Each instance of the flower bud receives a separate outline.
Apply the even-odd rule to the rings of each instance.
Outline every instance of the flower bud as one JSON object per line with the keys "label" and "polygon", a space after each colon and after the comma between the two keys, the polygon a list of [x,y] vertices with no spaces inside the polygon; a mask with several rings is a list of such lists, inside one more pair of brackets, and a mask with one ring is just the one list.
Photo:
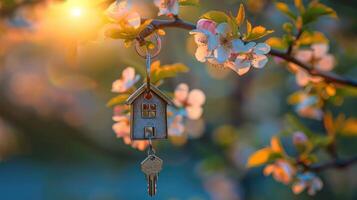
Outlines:
{"label": "flower bud", "polygon": [[294,145],[298,146],[301,145],[305,145],[307,143],[308,139],[307,136],[302,132],[298,131],[294,133],[293,136],[293,141]]}

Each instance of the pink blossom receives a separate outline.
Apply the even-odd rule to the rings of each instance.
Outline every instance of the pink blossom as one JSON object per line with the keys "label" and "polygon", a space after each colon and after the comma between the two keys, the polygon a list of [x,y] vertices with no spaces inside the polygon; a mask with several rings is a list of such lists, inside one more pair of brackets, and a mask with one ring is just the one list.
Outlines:
{"label": "pink blossom", "polygon": [[201,117],[203,112],[203,108],[202,107],[205,102],[206,98],[204,92],[198,89],[194,89],[190,91],[189,90],[189,86],[186,84],[182,83],[177,86],[177,87],[174,93],[174,98],[173,100],[176,106],[185,108],[186,113],[188,118],[191,119],[195,120],[200,118]]}
{"label": "pink blossom", "polygon": [[260,69],[264,67],[267,63],[269,58],[265,55],[271,50],[270,46],[265,43],[260,43],[256,44],[255,42],[250,42],[246,44],[245,45],[243,41],[239,39],[233,41],[233,50],[236,55],[235,60],[230,62],[227,66],[240,75],[243,75],[249,71],[251,67],[257,68]]}
{"label": "pink blossom", "polygon": [[136,28],[140,27],[141,23],[141,18],[139,14],[137,12],[133,11],[131,3],[129,0],[124,0],[119,2],[117,1],[113,2],[106,10],[106,14],[109,18],[110,19],[118,23],[119,26],[124,26],[120,28],[126,28],[126,26],[130,26],[131,27]]}
{"label": "pink blossom", "polygon": [[314,96],[303,95],[302,98],[301,102],[296,106],[296,111],[300,116],[312,119],[321,120],[323,116],[323,111],[318,106],[318,99]]}
{"label": "pink blossom", "polygon": [[195,55],[197,60],[201,62],[205,62],[207,61],[207,57],[211,56],[213,54],[213,50],[217,47],[218,43],[217,37],[216,34],[216,24],[214,21],[205,19],[200,19],[197,23],[197,28],[194,30],[190,31],[190,34],[194,35],[194,38],[197,45],[197,49]]}
{"label": "pink blossom", "polygon": [[134,148],[138,149],[142,151],[145,150],[149,143],[146,141],[132,141],[130,135],[130,122],[129,118],[130,116],[126,113],[128,109],[127,106],[116,106],[114,109],[113,121],[115,121],[115,122],[112,127],[114,132],[118,138],[122,138],[125,144],[130,145]]}
{"label": "pink blossom", "polygon": [[159,8],[159,11],[158,16],[165,15],[170,16],[179,14],[178,13],[179,9],[179,5],[178,0],[154,0],[154,4]]}
{"label": "pink blossom", "polygon": [[140,75],[135,75],[135,69],[131,67],[128,67],[124,69],[122,73],[122,77],[119,79],[113,82],[112,87],[112,92],[122,93],[125,92],[135,85],[135,83],[137,83],[140,78]]}
{"label": "pink blossom", "polygon": [[273,178],[276,180],[285,184],[289,184],[293,179],[294,174],[295,176],[296,171],[295,169],[290,163],[283,159],[278,159],[272,164],[267,165],[264,169],[264,175],[267,176],[272,174]]}
{"label": "pink blossom", "polygon": [[300,193],[306,189],[309,195],[315,195],[317,191],[321,190],[323,186],[323,183],[319,177],[318,177],[314,174],[310,172],[306,172],[302,174],[299,174],[297,177],[297,181],[292,185],[292,189],[295,194],[299,194]]}
{"label": "pink blossom", "polygon": [[[329,48],[327,44],[320,43],[322,44],[312,44],[311,49],[303,50],[298,50],[294,55],[296,59],[303,63],[311,65],[316,69],[322,71],[331,71],[334,67],[335,63],[335,59],[333,55],[327,53]],[[289,63],[290,68],[296,73],[296,80],[299,86],[304,86],[306,85],[310,82],[316,83],[321,81],[323,79],[320,77],[312,76],[307,72],[306,71],[295,64],[291,63]]]}

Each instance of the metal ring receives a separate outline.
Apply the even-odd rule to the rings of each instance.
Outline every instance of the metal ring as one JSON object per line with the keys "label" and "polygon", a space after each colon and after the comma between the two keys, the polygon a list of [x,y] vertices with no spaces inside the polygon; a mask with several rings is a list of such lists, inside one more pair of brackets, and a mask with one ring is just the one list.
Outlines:
{"label": "metal ring", "polygon": [[155,58],[160,53],[162,46],[161,39],[156,33],[149,35],[149,41],[151,41],[155,46],[156,47],[152,50],[148,49],[145,45],[141,45],[140,42],[136,41],[135,48],[135,49],[139,56],[146,58],[148,53],[151,55],[151,58]]}

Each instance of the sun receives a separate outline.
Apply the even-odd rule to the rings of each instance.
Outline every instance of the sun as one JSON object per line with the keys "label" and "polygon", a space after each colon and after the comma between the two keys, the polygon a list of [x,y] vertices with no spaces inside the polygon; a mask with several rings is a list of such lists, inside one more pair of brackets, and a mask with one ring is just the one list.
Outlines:
{"label": "sun", "polygon": [[79,7],[74,7],[70,9],[70,15],[74,17],[78,17],[82,16],[83,12],[83,9]]}

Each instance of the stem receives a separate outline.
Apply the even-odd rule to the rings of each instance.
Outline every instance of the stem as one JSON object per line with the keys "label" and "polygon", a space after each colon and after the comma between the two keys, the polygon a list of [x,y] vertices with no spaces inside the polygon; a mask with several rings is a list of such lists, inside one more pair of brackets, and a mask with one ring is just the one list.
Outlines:
{"label": "stem", "polygon": [[[291,52],[284,53],[273,49],[268,53],[272,56],[278,57],[284,60],[295,64],[313,76],[318,76],[322,78],[329,83],[333,83],[337,85],[356,87],[357,89],[357,81],[332,73],[328,72],[324,72],[317,70],[312,67],[305,64],[299,61],[290,55]],[[161,29],[174,27],[189,30],[195,29],[197,27],[193,24],[182,20],[178,17],[173,18],[175,19],[169,20],[153,20],[149,26],[141,32],[137,38],[137,39],[141,44],[144,40],[144,38],[155,32],[157,29]]]}
{"label": "stem", "polygon": [[285,60],[286,61],[293,63],[297,65],[308,73],[313,76],[318,76],[324,79],[326,82],[331,83],[335,83],[335,84],[348,86],[355,87],[357,88],[357,81],[343,77],[333,73],[320,71],[312,68],[313,67],[308,66],[291,56],[273,49],[272,49],[269,54],[273,56],[278,57]]}
{"label": "stem", "polygon": [[290,44],[286,53],[287,55],[291,55],[292,52],[297,40],[300,38],[303,32],[302,29],[299,29],[297,34],[293,42]]}
{"label": "stem", "polygon": [[329,169],[335,168],[336,169],[342,169],[347,167],[351,165],[356,163],[357,161],[357,156],[351,158],[343,160],[341,159],[337,159],[329,161],[325,163],[308,166],[306,166],[304,167],[308,170],[317,172],[322,171]]}

